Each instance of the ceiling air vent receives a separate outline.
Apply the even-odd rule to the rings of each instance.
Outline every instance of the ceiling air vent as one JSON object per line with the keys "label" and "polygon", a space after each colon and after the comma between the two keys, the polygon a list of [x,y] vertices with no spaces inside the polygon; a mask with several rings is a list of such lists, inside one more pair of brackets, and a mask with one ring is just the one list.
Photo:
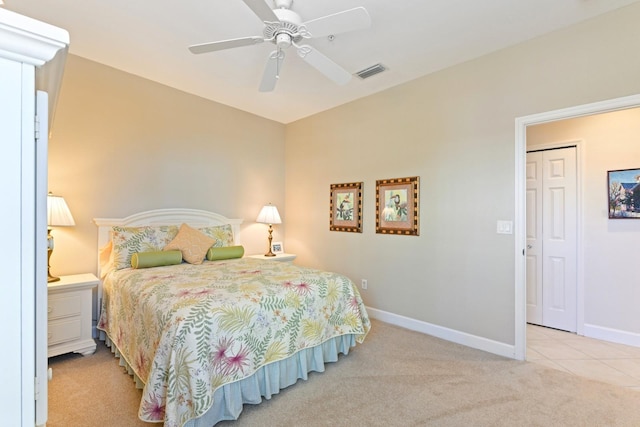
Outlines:
{"label": "ceiling air vent", "polygon": [[362,79],[365,79],[371,77],[384,71],[386,71],[386,67],[379,63],[357,72],[356,71],[356,75]]}

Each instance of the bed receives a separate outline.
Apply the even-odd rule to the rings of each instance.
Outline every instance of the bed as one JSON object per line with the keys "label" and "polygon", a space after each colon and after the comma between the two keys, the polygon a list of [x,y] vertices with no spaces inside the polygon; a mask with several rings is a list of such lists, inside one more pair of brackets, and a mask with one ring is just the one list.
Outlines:
{"label": "bed", "polygon": [[[362,343],[370,328],[366,310],[355,285],[343,275],[298,266],[291,263],[241,257],[240,220],[205,211],[189,209],[163,209],[144,212],[120,219],[98,218],[99,273],[101,280],[97,293],[99,338],[107,344],[143,391],[138,416],[144,421],[162,423],[169,427],[193,427],[212,426],[220,421],[238,419],[244,404],[257,404],[307,376],[310,371],[323,372],[325,363],[334,362],[358,343]],[[183,257],[177,262],[157,261],[176,252]],[[204,260],[200,251],[209,244]],[[199,247],[195,255],[190,252],[193,247]]]}

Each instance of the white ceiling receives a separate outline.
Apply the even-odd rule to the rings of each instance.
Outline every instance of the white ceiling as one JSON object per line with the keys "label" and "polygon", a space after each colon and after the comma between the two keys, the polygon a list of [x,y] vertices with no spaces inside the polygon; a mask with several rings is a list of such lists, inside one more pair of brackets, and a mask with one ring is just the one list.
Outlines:
{"label": "white ceiling", "polygon": [[287,123],[377,92],[416,78],[596,16],[640,0],[294,0],[292,7],[305,21],[363,5],[372,18],[372,28],[337,35],[332,42],[328,38],[312,39],[308,43],[352,73],[378,63],[385,65],[389,70],[363,81],[356,76],[345,86],[336,85],[289,51],[275,91],[261,94],[258,89],[267,57],[274,47],[268,43],[197,55],[191,54],[186,47],[193,44],[249,36],[262,36],[263,24],[242,0],[4,0],[5,8],[68,30],[71,38],[70,53],[279,122]]}

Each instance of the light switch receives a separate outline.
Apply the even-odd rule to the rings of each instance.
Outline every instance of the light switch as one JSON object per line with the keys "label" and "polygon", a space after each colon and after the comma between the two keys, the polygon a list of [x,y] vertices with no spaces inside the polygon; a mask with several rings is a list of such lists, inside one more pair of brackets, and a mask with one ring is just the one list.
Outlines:
{"label": "light switch", "polygon": [[512,221],[504,220],[498,220],[497,223],[497,233],[500,234],[513,234],[513,223]]}

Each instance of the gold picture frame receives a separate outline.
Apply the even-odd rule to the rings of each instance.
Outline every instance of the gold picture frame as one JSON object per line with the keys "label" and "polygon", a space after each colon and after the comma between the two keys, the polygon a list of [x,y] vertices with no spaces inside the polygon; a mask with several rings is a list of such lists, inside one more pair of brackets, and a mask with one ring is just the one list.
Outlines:
{"label": "gold picture frame", "polygon": [[355,232],[362,232],[362,192],[363,182],[354,182],[356,183],[331,184],[330,189],[330,231]]}
{"label": "gold picture frame", "polygon": [[410,235],[419,236],[419,177],[398,178],[379,180],[376,181],[376,233],[383,234]]}

